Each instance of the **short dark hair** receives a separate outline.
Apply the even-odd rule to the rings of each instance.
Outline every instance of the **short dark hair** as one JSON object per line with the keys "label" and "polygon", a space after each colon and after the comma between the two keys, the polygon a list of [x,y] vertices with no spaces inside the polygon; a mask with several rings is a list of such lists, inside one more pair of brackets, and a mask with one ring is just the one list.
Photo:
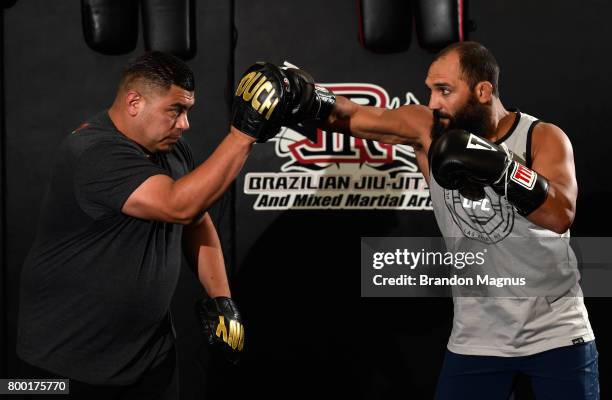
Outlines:
{"label": "short dark hair", "polygon": [[121,76],[119,88],[128,88],[136,81],[143,80],[149,85],[167,90],[174,84],[188,91],[194,91],[195,87],[194,76],[192,71],[186,63],[174,55],[158,51],[149,51],[131,61],[125,68]]}
{"label": "short dark hair", "polygon": [[467,82],[470,89],[474,89],[478,82],[484,81],[488,81],[492,84],[493,90],[493,94],[499,98],[499,66],[493,54],[485,47],[479,43],[471,41],[464,41],[451,44],[439,52],[434,61],[454,51],[458,53],[460,63],[460,67],[465,81]]}

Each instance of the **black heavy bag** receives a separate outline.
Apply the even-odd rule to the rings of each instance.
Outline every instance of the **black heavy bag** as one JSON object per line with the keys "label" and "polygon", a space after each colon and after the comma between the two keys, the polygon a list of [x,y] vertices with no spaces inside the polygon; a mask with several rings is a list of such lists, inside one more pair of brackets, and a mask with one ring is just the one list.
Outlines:
{"label": "black heavy bag", "polygon": [[92,49],[103,54],[115,55],[120,54],[127,54],[135,49],[138,39],[138,0],[81,0],[82,26],[86,43]]}
{"label": "black heavy bag", "polygon": [[6,9],[12,7],[18,1],[16,0],[1,0],[0,3],[0,7]]}
{"label": "black heavy bag", "polygon": [[463,4],[463,0],[415,0],[415,13],[417,38],[421,47],[428,50],[437,51],[452,43],[464,40]]}
{"label": "black heavy bag", "polygon": [[412,22],[412,14],[409,0],[358,0],[359,37],[361,44],[367,49],[379,53],[389,53],[402,51],[408,49],[411,40]]}
{"label": "black heavy bag", "polygon": [[142,0],[143,29],[145,46],[146,50],[153,50],[171,53],[185,60],[192,58],[195,54],[196,48],[194,15],[195,13],[193,0]]}

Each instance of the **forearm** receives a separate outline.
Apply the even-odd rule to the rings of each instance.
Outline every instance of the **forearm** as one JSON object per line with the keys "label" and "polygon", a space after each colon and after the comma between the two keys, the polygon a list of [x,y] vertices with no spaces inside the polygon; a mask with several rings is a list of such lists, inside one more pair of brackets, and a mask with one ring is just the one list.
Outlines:
{"label": "forearm", "polygon": [[208,159],[190,173],[175,181],[171,188],[170,199],[173,208],[188,219],[192,218],[203,210],[208,209],[225,191],[238,174],[247,158],[255,140],[232,128],[229,133]]}
{"label": "forearm", "polygon": [[575,201],[577,192],[575,184],[564,185],[556,180],[547,179],[544,175],[515,161],[507,169],[503,180],[493,185],[494,189],[500,194],[505,196],[517,209],[520,214],[538,226],[563,234],[569,227],[573,221],[575,210]]}
{"label": "forearm", "polygon": [[527,216],[530,221],[540,226],[558,233],[563,233],[568,230],[574,220],[578,187],[576,180],[572,146],[569,139],[561,129],[551,124],[539,123],[533,131],[532,146],[533,170],[542,176],[547,178],[549,185],[546,198],[542,205]]}
{"label": "forearm", "polygon": [[567,196],[568,189],[557,184],[549,182],[549,187],[546,200],[540,207],[527,216],[527,219],[537,225],[558,233],[564,233],[570,227],[573,222],[575,214],[575,196]]}
{"label": "forearm", "polygon": [[[381,123],[381,119],[385,110],[383,108],[359,105],[342,96],[337,96],[335,107],[327,120],[323,126],[325,128],[337,132],[350,134],[357,137],[368,139],[378,137],[382,137],[383,135],[394,136],[399,131],[399,127],[394,130],[387,124]],[[387,128],[388,132],[382,131],[382,128]]]}
{"label": "forearm", "polygon": [[217,297],[222,296],[227,297],[231,297],[231,293],[228,281],[224,262],[221,249],[206,247],[202,247],[200,250],[198,260],[198,278],[200,282],[209,296],[210,297]]}
{"label": "forearm", "polygon": [[336,102],[331,114],[329,115],[328,119],[324,122],[323,127],[327,129],[332,129],[337,132],[346,133],[350,133],[350,128],[349,124],[350,120],[357,112],[360,106],[358,104],[351,101],[347,98],[342,96],[336,96]]}
{"label": "forearm", "polygon": [[185,227],[184,236],[184,246],[188,260],[194,268],[199,280],[209,296],[214,297],[222,296],[231,297],[224,259],[221,244],[215,227],[208,213],[207,212],[199,222]]}
{"label": "forearm", "polygon": [[413,105],[404,106],[399,109],[391,110],[384,108],[359,105],[342,96],[337,96],[336,104],[330,116],[322,127],[326,129],[349,134],[359,138],[368,139],[393,144],[418,144],[430,132],[433,121],[432,114],[425,106]]}
{"label": "forearm", "polygon": [[515,160],[507,169],[503,180],[493,185],[495,190],[502,195],[506,195],[508,199],[517,209],[519,213],[538,226],[551,230],[557,233],[564,233],[569,228],[573,221],[575,212],[575,204],[577,193],[577,184],[566,176],[553,176],[554,179],[549,179],[542,174],[525,166]]}

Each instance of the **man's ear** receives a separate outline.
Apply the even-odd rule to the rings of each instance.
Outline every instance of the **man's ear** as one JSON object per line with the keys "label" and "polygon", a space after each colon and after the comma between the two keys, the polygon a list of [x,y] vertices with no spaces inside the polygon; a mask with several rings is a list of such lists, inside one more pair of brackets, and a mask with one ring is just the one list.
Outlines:
{"label": "man's ear", "polygon": [[144,104],[144,99],[140,93],[134,90],[129,90],[125,96],[125,103],[127,111],[130,116],[136,116],[142,108]]}
{"label": "man's ear", "polygon": [[493,88],[492,84],[488,81],[480,81],[475,87],[475,95],[478,100],[481,104],[489,104],[492,100],[493,92]]}

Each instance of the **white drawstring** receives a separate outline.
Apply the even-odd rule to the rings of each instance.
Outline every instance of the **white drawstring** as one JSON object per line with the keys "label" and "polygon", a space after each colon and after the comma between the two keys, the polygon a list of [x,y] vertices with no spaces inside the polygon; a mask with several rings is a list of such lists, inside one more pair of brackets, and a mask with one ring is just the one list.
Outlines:
{"label": "white drawstring", "polygon": [[284,70],[292,68],[293,69],[300,69],[297,66],[285,60],[283,63],[283,66],[280,68]]}
{"label": "white drawstring", "polygon": [[504,182],[504,195],[507,199],[508,180],[507,177],[510,166],[514,163],[513,158],[513,154],[507,147],[505,143],[502,143],[500,147],[503,149],[506,154],[507,158],[506,164],[502,173],[500,177],[494,183],[496,186],[503,178]]}

